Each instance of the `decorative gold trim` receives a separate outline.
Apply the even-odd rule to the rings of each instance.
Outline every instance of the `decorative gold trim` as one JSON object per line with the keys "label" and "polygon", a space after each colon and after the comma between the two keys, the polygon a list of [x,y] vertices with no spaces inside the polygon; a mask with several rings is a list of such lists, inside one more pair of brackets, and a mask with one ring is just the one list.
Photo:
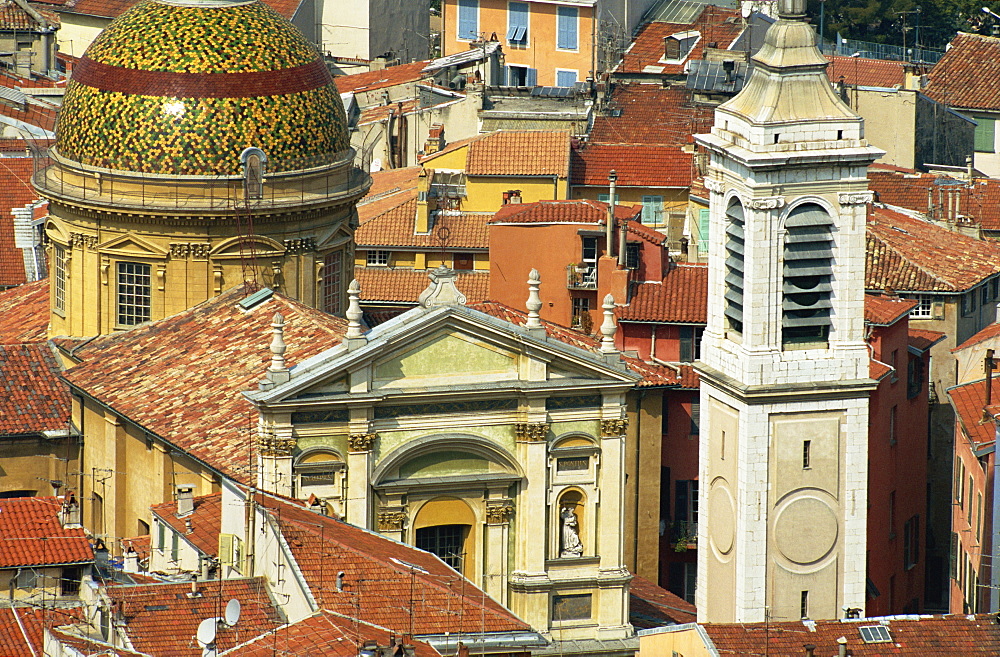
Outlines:
{"label": "decorative gold trim", "polygon": [[378,433],[360,433],[358,434],[350,434],[348,440],[349,450],[353,452],[361,452],[371,450],[377,437]]}
{"label": "decorative gold trim", "polygon": [[290,456],[297,444],[295,437],[287,438],[279,438],[271,435],[259,436],[258,442],[258,446],[261,456],[274,457],[285,457]]}
{"label": "decorative gold trim", "polygon": [[534,442],[546,441],[550,425],[546,423],[516,423],[515,428],[516,439],[519,441]]}
{"label": "decorative gold trim", "polygon": [[602,437],[607,437],[624,436],[627,430],[628,424],[628,418],[624,418],[620,419],[601,420],[601,429]]}
{"label": "decorative gold trim", "polygon": [[377,525],[379,531],[402,531],[408,514],[404,511],[380,511],[377,515]]}

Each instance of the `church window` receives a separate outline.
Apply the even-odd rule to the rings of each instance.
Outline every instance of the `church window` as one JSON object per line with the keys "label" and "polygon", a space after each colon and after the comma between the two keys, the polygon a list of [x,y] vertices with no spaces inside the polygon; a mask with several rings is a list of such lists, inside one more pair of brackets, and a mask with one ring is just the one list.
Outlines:
{"label": "church window", "polygon": [[322,307],[325,313],[336,314],[342,312],[342,250],[328,252],[324,257],[324,264],[322,272]]}
{"label": "church window", "polygon": [[743,209],[739,202],[734,200],[727,211],[725,278],[725,307],[724,312],[730,329],[742,333],[743,329],[743,295],[744,273],[744,248],[745,244],[744,227],[744,214]]}
{"label": "church window", "polygon": [[150,320],[151,304],[151,267],[147,264],[127,262],[119,262],[117,268],[117,325],[122,326],[133,326]]}
{"label": "church window", "polygon": [[55,310],[60,311],[65,311],[66,303],[66,248],[57,244],[53,246],[54,297],[53,301]]}
{"label": "church window", "polygon": [[833,223],[828,213],[815,204],[804,204],[792,210],[786,222],[786,234],[784,250],[782,321],[782,343],[825,342],[828,337],[832,304],[832,227]]}
{"label": "church window", "polygon": [[250,200],[259,200],[263,198],[263,189],[266,158],[263,152],[258,148],[246,148],[241,157],[243,168],[243,179],[245,199]]}
{"label": "church window", "polygon": [[455,524],[456,525],[438,525],[416,529],[416,547],[435,554],[451,567],[461,572],[464,555],[464,544],[468,526]]}
{"label": "church window", "polygon": [[338,476],[344,466],[343,460],[336,454],[326,451],[316,451],[304,455],[295,463],[293,470],[293,477],[295,485],[295,495],[300,498],[307,498],[310,494],[314,494],[318,497],[330,497],[337,494],[336,485],[338,481]]}

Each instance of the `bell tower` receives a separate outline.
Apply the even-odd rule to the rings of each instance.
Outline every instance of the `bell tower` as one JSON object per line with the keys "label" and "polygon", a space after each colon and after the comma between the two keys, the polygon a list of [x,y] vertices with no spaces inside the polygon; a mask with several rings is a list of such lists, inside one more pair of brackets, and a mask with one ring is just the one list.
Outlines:
{"label": "bell tower", "polygon": [[843,607],[865,607],[868,394],[875,385],[868,377],[869,357],[863,334],[865,233],[868,165],[884,153],[864,140],[862,120],[833,92],[826,74],[827,61],[816,48],[814,31],[804,17],[805,0],[779,0],[779,19],[770,27],[744,90],[717,109],[712,133],[695,137],[711,159],[705,185],[710,189],[709,317],[702,344],[701,379],[700,509],[697,604],[701,622],[746,622],[841,617]]}

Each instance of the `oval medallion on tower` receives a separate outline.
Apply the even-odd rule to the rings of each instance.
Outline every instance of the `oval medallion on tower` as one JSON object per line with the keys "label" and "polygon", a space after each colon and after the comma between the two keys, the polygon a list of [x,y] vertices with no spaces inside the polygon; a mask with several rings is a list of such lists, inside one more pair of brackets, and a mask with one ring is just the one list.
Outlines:
{"label": "oval medallion on tower", "polygon": [[795,499],[778,509],[774,524],[774,540],[779,551],[786,559],[796,564],[809,564],[817,562],[829,554],[835,547],[839,533],[839,525],[835,511],[823,500],[809,496]]}
{"label": "oval medallion on tower", "polygon": [[735,507],[732,495],[728,488],[728,482],[721,478],[717,478],[712,482],[708,496],[708,510],[709,516],[712,520],[711,528],[709,537],[714,548],[721,554],[727,554],[733,549],[735,534]]}

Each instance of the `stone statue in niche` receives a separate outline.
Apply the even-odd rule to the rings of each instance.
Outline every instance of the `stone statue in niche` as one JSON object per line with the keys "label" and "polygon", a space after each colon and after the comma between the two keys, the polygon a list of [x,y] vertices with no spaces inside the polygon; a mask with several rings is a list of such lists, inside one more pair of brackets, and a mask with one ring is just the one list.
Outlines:
{"label": "stone statue in niche", "polygon": [[562,508],[560,515],[561,519],[561,548],[560,557],[563,558],[581,557],[583,553],[583,546],[579,536],[579,524],[576,514],[571,507],[567,506]]}

